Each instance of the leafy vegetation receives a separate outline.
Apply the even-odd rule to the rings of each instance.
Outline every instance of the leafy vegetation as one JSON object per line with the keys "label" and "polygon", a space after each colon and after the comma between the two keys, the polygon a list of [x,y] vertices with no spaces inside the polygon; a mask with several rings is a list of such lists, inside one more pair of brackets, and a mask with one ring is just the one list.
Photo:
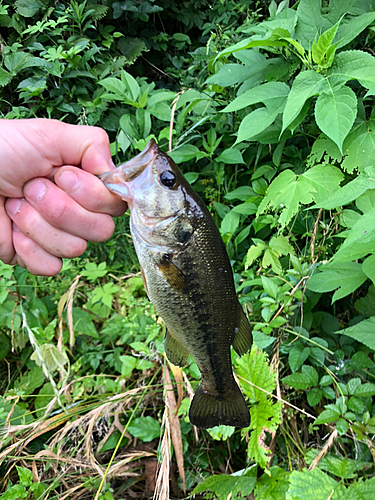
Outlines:
{"label": "leafy vegetation", "polygon": [[194,361],[183,371],[168,364],[163,353],[164,326],[145,296],[129,234],[127,215],[117,222],[114,238],[105,244],[90,245],[84,257],[66,262],[58,278],[38,278],[21,269],[0,264],[1,474],[2,500],[24,498],[54,499],[73,498],[118,499],[132,497],[180,498],[192,493],[213,499],[246,498],[283,500],[372,499],[374,489],[375,379],[375,273],[374,179],[375,5],[374,0],[329,0],[209,2],[202,0],[175,2],[164,0],[54,3],[47,0],[4,0],[0,5],[1,46],[0,111],[3,118],[51,117],[74,123],[97,125],[108,131],[115,163],[132,157],[153,137],[169,153],[207,204],[221,232],[231,260],[239,299],[253,327],[254,348],[240,359],[232,352],[237,377],[250,406],[251,426],[245,430],[223,427],[197,432],[187,420],[190,397],[200,378]]}

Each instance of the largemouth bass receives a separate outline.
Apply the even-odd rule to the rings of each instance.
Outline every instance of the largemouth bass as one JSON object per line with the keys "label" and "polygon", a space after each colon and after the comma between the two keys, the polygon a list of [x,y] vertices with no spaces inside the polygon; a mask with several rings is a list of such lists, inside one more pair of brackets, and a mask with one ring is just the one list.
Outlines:
{"label": "largemouth bass", "polygon": [[210,213],[171,159],[159,149],[153,139],[140,154],[117,168],[100,176],[107,188],[127,202],[130,209],[130,222],[131,232],[142,273],[145,289],[157,312],[166,323],[165,350],[170,363],[181,367],[187,365],[190,353],[196,362],[202,376],[202,381],[193,398],[189,413],[190,422],[200,428],[207,428],[223,424],[243,428],[250,424],[249,412],[242,394],[233,376],[230,351],[231,344],[239,355],[244,354],[252,345],[252,337],[249,323],[236,297],[232,271],[223,241]]}

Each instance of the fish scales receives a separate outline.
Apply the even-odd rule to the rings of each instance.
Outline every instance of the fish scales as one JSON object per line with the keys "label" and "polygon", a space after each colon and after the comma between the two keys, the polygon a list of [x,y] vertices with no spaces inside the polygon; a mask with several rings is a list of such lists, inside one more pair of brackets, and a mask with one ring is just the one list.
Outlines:
{"label": "fish scales", "polygon": [[[249,426],[249,412],[240,390],[234,379],[231,363],[230,344],[242,355],[250,347],[252,340],[249,324],[236,297],[231,267],[224,245],[217,228],[205,205],[195,193],[172,161],[157,148],[153,140],[142,153],[114,171],[102,176],[103,181],[110,190],[118,194],[129,203],[131,214],[131,233],[141,267],[146,290],[159,315],[163,318],[167,328],[165,347],[167,355],[172,363],[181,366],[188,362],[189,353],[193,356],[202,375],[202,381],[192,401],[189,416],[192,423],[202,428],[223,424],[244,427]],[[175,181],[170,187],[162,185],[163,175],[169,176],[168,184]]]}

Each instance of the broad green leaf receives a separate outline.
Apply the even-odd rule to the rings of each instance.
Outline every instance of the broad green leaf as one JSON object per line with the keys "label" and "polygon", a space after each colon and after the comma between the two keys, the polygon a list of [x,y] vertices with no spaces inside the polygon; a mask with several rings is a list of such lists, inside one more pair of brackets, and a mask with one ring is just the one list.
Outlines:
{"label": "broad green leaf", "polygon": [[17,500],[24,499],[28,498],[29,494],[26,490],[25,486],[19,484],[15,484],[5,491],[1,496],[1,500]]}
{"label": "broad green leaf", "polygon": [[352,394],[358,397],[370,397],[375,395],[375,384],[369,383],[365,383],[363,384],[358,384],[352,392]]}
{"label": "broad green leaf", "polygon": [[241,121],[237,135],[236,144],[246,140],[250,140],[269,127],[275,120],[278,114],[282,112],[282,107],[272,111],[265,107],[261,107],[251,112]]}
{"label": "broad green leaf", "polygon": [[[351,174],[356,168],[362,173],[367,167],[375,165],[375,130],[367,127],[363,131],[363,132],[352,140],[347,147],[346,152],[346,156],[342,164],[342,168]],[[350,139],[350,133],[346,142]]]}
{"label": "broad green leaf", "polygon": [[321,74],[311,70],[309,70],[300,72],[294,80],[289,94],[287,100],[283,114],[283,121],[282,132],[292,123],[299,114],[307,100],[311,97],[320,94],[322,91],[327,89],[328,85],[326,79]]}
{"label": "broad green leaf", "polygon": [[339,418],[336,423],[336,428],[339,435],[344,435],[347,433],[349,426],[348,422],[343,418]]}
{"label": "broad green leaf", "polygon": [[345,83],[350,80],[358,80],[361,85],[367,89],[375,87],[375,57],[369,53],[358,50],[351,50],[347,51],[343,51],[336,55],[334,62],[331,67],[327,71],[327,79],[333,78],[333,81]]}
{"label": "broad green leaf", "polygon": [[315,191],[314,187],[310,184],[309,180],[302,175],[297,177],[292,170],[284,170],[280,175],[273,180],[269,187],[265,196],[259,206],[257,215],[262,214],[268,206],[279,211],[281,208],[281,214],[279,220],[281,227],[285,226],[297,212],[300,204],[310,204],[313,200],[313,194]]}
{"label": "broad green leaf", "polygon": [[328,198],[338,190],[340,184],[343,180],[344,176],[339,168],[331,165],[318,165],[307,170],[303,175],[304,178],[308,180],[310,185],[314,188],[315,192],[313,194],[314,201],[317,203]]}
{"label": "broad green leaf", "polygon": [[33,482],[33,475],[32,471],[26,468],[22,467],[16,465],[16,467],[21,485],[26,486],[30,486]]}
{"label": "broad green leaf", "polygon": [[[317,467],[311,471],[305,469],[301,472],[294,470],[290,476],[290,486],[286,496],[286,500],[339,500],[344,498],[342,494],[345,490],[345,488],[328,475],[323,472]],[[337,494],[335,495],[335,490],[337,490]]]}
{"label": "broad green leaf", "polygon": [[280,254],[274,250],[269,247],[265,250],[264,255],[262,261],[262,266],[265,268],[271,266],[272,271],[277,275],[280,275],[282,272],[282,267],[279,261]]}
{"label": "broad green leaf", "polygon": [[231,148],[223,151],[217,158],[217,162],[222,162],[228,164],[243,164],[245,163],[242,156],[241,152],[237,149],[233,148]]}
{"label": "broad green leaf", "polygon": [[131,375],[136,366],[137,362],[138,362],[136,357],[133,356],[123,355],[120,358],[122,364],[121,367],[121,375],[125,377],[125,378],[129,378]]}
{"label": "broad green leaf", "polygon": [[290,34],[287,30],[283,30],[278,28],[272,31],[270,37],[267,33],[263,38],[256,35],[252,37],[247,38],[239,42],[234,45],[230,46],[223,50],[216,56],[215,61],[221,57],[243,50],[248,49],[255,47],[270,46],[287,46],[287,42],[283,41],[280,41],[280,38],[284,36],[290,36]]}
{"label": "broad green leaf", "polygon": [[265,292],[271,297],[275,299],[276,299],[279,290],[278,286],[273,279],[267,277],[262,275],[261,277],[262,285],[264,289]]}
{"label": "broad green leaf", "polygon": [[294,255],[295,253],[293,247],[290,245],[289,240],[287,237],[280,235],[281,236],[272,237],[269,244],[270,248],[276,252],[281,256],[282,255],[287,255],[289,254]]}
{"label": "broad green leaf", "polygon": [[[361,217],[360,217],[349,232],[347,237],[344,242],[335,255],[335,262],[345,262],[361,258],[370,253],[375,253],[375,226],[374,222],[375,212],[375,207]],[[360,272],[364,274],[362,270]]]}
{"label": "broad green leaf", "polygon": [[297,24],[295,32],[295,38],[303,45],[304,49],[309,50],[314,42],[322,32],[324,32],[330,28],[332,24],[327,18],[322,15],[321,6],[321,0],[300,0],[297,10]]}
{"label": "broad green leaf", "polygon": [[341,415],[340,411],[336,405],[327,405],[325,410],[322,411],[319,415],[314,422],[314,425],[319,425],[325,423],[329,423],[335,421],[339,419]]}
{"label": "broad green leaf", "polygon": [[296,372],[300,368],[304,362],[309,356],[311,352],[311,348],[307,347],[300,342],[296,342],[293,347],[289,354],[288,358],[290,369],[291,367],[292,372]]}
{"label": "broad green leaf", "polygon": [[117,95],[121,97],[124,97],[126,92],[126,88],[125,84],[119,79],[110,77],[103,80],[100,80],[98,83],[104,87],[107,91],[110,91]]}
{"label": "broad green leaf", "polygon": [[62,369],[68,361],[65,351],[60,351],[56,346],[52,344],[47,343],[40,346],[39,347],[40,356],[35,352],[31,355],[31,359],[35,361],[38,366],[42,366],[44,364],[49,372],[53,372],[58,369]]}
{"label": "broad green leaf", "polygon": [[225,194],[224,198],[229,201],[236,200],[245,201],[252,197],[258,197],[257,193],[249,186],[242,186],[238,188]]}
{"label": "broad green leaf", "polygon": [[375,337],[374,333],[375,329],[375,315],[358,323],[353,326],[334,332],[337,334],[341,334],[346,335],[362,343],[371,349],[375,351]]}
{"label": "broad green leaf", "polygon": [[310,279],[306,288],[315,292],[322,293],[328,292],[336,290],[332,299],[332,303],[348,295],[362,285],[367,278],[367,276],[362,272],[361,264],[354,262],[337,263],[333,262],[322,266],[319,271],[314,274]]}
{"label": "broad green leaf", "polygon": [[307,394],[307,400],[310,406],[313,407],[317,405],[320,401],[322,397],[323,393],[323,392],[321,389],[317,388],[313,388],[309,390]]}
{"label": "broad green leaf", "polygon": [[145,417],[140,417],[133,419],[130,423],[128,427],[128,431],[131,435],[140,439],[141,441],[148,442],[160,437],[161,427],[159,422],[151,416]]}
{"label": "broad green leaf", "polygon": [[168,153],[168,155],[172,158],[175,163],[179,164],[192,159],[195,158],[199,150],[196,146],[190,144],[186,144],[179,147]]}
{"label": "broad green leaf", "polygon": [[375,478],[373,477],[366,480],[361,479],[354,483],[350,485],[347,491],[347,500],[373,500],[375,488]]}
{"label": "broad green leaf", "polygon": [[225,441],[230,437],[232,436],[235,431],[235,427],[224,425],[220,425],[212,428],[207,429],[207,431],[211,437],[215,440],[220,441]]}
{"label": "broad green leaf", "polygon": [[226,64],[220,68],[218,72],[207,79],[205,83],[212,85],[218,85],[224,87],[232,86],[243,82],[247,79],[253,74],[254,70],[246,66],[239,64]]}
{"label": "broad green leaf", "polygon": [[203,482],[197,485],[192,492],[194,495],[198,493],[209,492],[214,493],[217,498],[223,499],[227,499],[230,495],[234,498],[241,494],[240,498],[247,498],[253,490],[256,483],[256,468],[252,468],[241,475],[214,475],[208,478]]}
{"label": "broad green leaf", "polygon": [[[369,212],[373,209],[375,208],[375,189],[371,190],[368,190],[357,198],[355,202],[356,207],[364,214],[368,213]],[[356,220],[359,220],[360,216],[359,218]]]}
{"label": "broad green leaf", "polygon": [[315,111],[315,116],[317,124],[322,131],[331,139],[336,143],[339,148],[341,153],[343,153],[343,142],[351,129],[357,114],[357,99],[355,93],[348,87],[343,87],[336,89],[332,89],[330,93],[320,94],[316,102]]}
{"label": "broad green leaf", "polygon": [[[330,454],[321,458],[319,462],[319,468],[336,476],[343,479],[353,479],[356,477],[355,472],[362,469],[367,464],[358,460],[353,460],[347,457],[341,457]],[[318,454],[320,450],[310,450],[307,455],[306,460],[307,464],[311,464]]]}
{"label": "broad green leaf", "polygon": [[286,471],[280,467],[276,466],[273,466],[265,473],[257,481],[254,492],[255,494],[255,498],[261,500],[285,500],[285,496],[287,491],[289,487],[289,478],[290,472]]}
{"label": "broad green leaf", "polygon": [[365,260],[362,264],[362,269],[366,276],[371,279],[371,280],[375,285],[375,254],[373,254],[368,257]]}
{"label": "broad green leaf", "polygon": [[307,365],[303,365],[301,371],[302,372],[296,372],[283,378],[282,381],[291,387],[298,389],[308,389],[309,387],[313,387],[318,385],[318,374],[314,367]]}
{"label": "broad green leaf", "polygon": [[344,19],[339,28],[337,34],[335,41],[338,49],[343,47],[348,44],[352,41],[370,24],[375,20],[375,12],[366,12],[361,15],[352,17],[348,19]]}
{"label": "broad green leaf", "polygon": [[352,181],[348,182],[344,187],[339,189],[324,200],[317,203],[314,208],[324,208],[330,210],[350,203],[368,190],[375,189],[375,167],[368,167],[367,169]]}
{"label": "broad green leaf", "polygon": [[237,213],[232,210],[224,217],[221,224],[220,229],[221,234],[233,234],[239,225],[240,218],[240,214]]}
{"label": "broad green leaf", "polygon": [[44,416],[47,406],[52,400],[55,396],[55,394],[51,383],[47,382],[43,386],[40,390],[35,398],[35,404],[34,402],[36,413],[38,418],[42,418]]}
{"label": "broad green leaf", "polygon": [[280,108],[285,101],[290,89],[285,83],[279,82],[270,82],[263,84],[249,90],[238,97],[221,111],[226,113],[236,111],[248,106],[262,102],[267,108],[275,107]]}
{"label": "broad green leaf", "polygon": [[266,244],[262,242],[259,242],[255,245],[251,245],[247,253],[246,262],[245,267],[246,269],[251,266],[252,263],[263,253],[266,248]]}

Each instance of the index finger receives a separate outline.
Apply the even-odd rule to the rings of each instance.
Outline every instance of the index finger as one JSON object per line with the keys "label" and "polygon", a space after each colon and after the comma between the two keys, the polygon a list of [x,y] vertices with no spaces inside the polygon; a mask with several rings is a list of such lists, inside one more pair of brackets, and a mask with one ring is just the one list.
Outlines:
{"label": "index finger", "polygon": [[118,197],[109,191],[100,179],[90,173],[73,166],[64,166],[57,170],[54,178],[56,185],[65,191],[72,198],[83,207],[91,212],[108,214],[116,217],[122,215],[127,209],[127,204]]}

